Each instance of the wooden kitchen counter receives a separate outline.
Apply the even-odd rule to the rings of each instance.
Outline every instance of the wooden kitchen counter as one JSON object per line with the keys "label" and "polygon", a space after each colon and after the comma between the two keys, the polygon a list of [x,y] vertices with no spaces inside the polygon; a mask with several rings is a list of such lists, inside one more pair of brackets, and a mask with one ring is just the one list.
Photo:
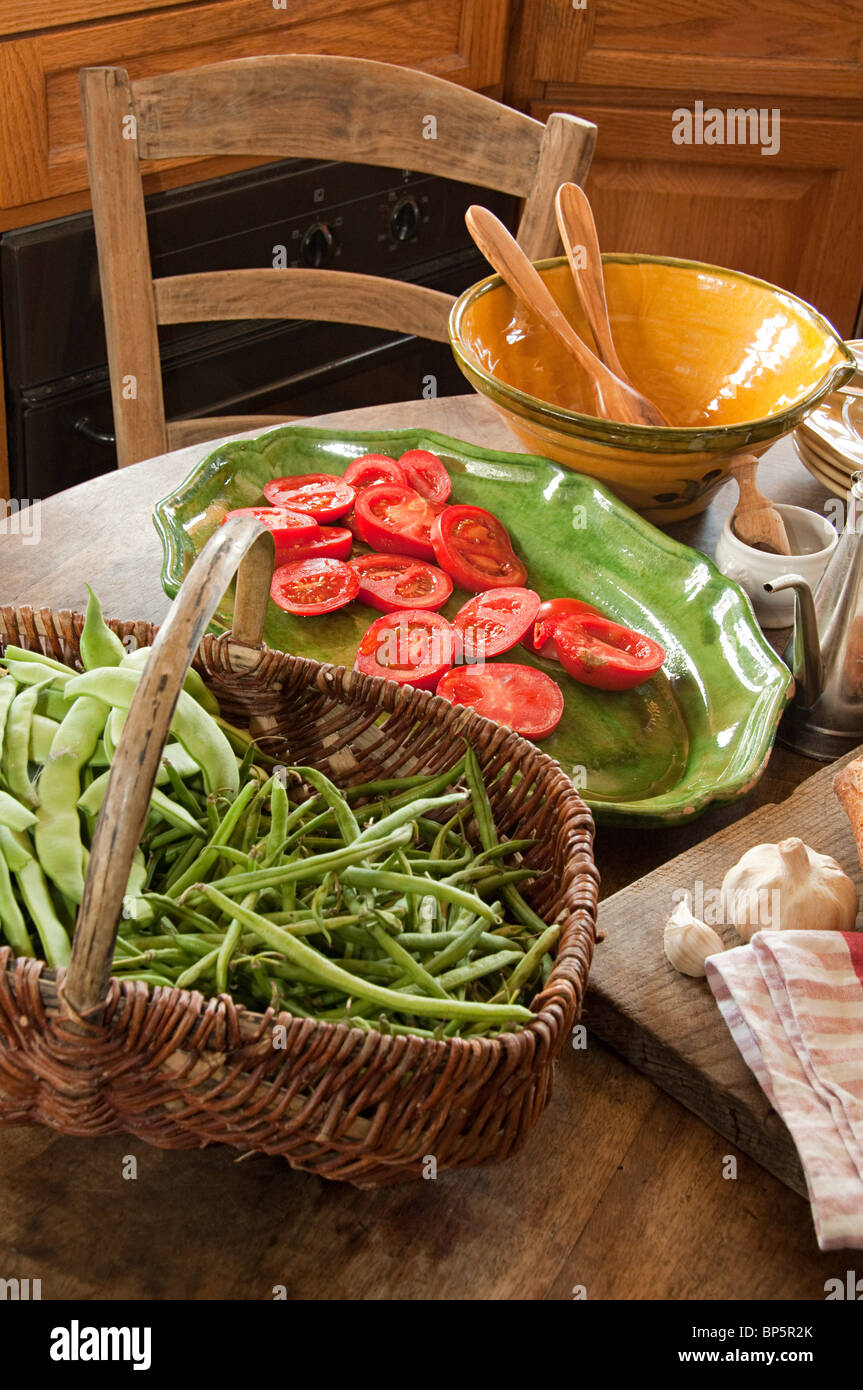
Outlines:
{"label": "wooden kitchen counter", "polygon": [[[0,1275],[42,1279],[42,1298],[271,1299],[280,1285],[291,1298],[572,1298],[581,1286],[589,1299],[823,1299],[826,1279],[846,1276],[848,1252],[818,1253],[807,1203],[591,1037],[585,1050],[568,1052],[557,1066],[555,1094],[538,1128],[517,1156],[499,1167],[444,1173],[435,1181],[363,1192],[291,1170],[283,1161],[259,1157],[237,1159],[226,1149],[174,1153],[148,1148],[125,1136],[78,1140],[38,1128],[0,1129]],[[212,445],[174,453],[83,484],[40,505],[38,544],[21,535],[0,535],[0,593],[3,603],[84,609],[86,580],[94,584],[109,616],[161,620],[169,605],[159,583],[161,548],[151,521],[152,508]],[[743,802],[713,810],[682,828],[630,831],[600,827],[596,842],[604,894],[617,890],[761,803],[782,799],[819,766],[777,748],[759,786]],[[513,439],[484,402],[473,396],[370,408],[303,423],[374,429],[422,425],[486,446],[514,450]],[[766,492],[820,510],[827,496],[783,442],[767,455],[758,478]],[[673,535],[712,553],[718,528],[734,501],[728,487],[704,516],[671,528]],[[728,1154],[737,1156],[737,1178],[722,1177]]]}

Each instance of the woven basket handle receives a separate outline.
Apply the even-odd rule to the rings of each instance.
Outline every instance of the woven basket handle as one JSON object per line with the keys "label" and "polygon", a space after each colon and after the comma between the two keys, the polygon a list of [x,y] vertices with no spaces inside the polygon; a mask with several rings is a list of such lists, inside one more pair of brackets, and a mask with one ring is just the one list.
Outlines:
{"label": "woven basket handle", "polygon": [[104,800],[94,834],[83,898],[78,916],[69,965],[61,991],[65,1012],[75,1018],[97,1015],[106,1001],[118,928],[131,865],[149,813],[150,798],[180,691],[200,642],[234,573],[238,572],[232,637],[238,644],[260,647],[274,563],[274,544],[271,532],[252,518],[233,518],[215,531],[201,551],[159,631],[130,708],[113,762]]}

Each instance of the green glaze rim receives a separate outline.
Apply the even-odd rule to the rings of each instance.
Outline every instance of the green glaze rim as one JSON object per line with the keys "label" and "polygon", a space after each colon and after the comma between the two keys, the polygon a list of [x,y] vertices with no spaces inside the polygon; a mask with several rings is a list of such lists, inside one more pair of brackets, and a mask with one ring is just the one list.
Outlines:
{"label": "green glaze rim", "polygon": [[[683,779],[661,794],[625,801],[592,797],[585,787],[578,790],[599,823],[643,827],[664,827],[692,820],[711,804],[734,801],[749,791],[758,780],[769,757],[780,718],[793,691],[794,682],[790,672],[762,633],[744,589],[723,575],[707,556],[670,538],[620,500],[600,482],[538,455],[490,450],[421,427],[371,431],[329,430],[293,424],[275,427],[252,438],[227,440],[201,459],[175,488],[155,503],[152,520],[162,543],[161,583],[168,596],[175,599],[196,548],[176,513],[205,487],[217,464],[225,466],[225,450],[240,451],[237,472],[242,470],[242,451],[262,452],[259,446],[279,435],[294,436],[301,441],[380,447],[390,441],[395,457],[409,448],[423,447],[485,464],[537,465],[563,477],[577,479],[595,493],[604,508],[616,513],[636,532],[644,546],[707,569],[714,602],[718,590],[733,594],[739,605],[739,615],[771,674],[752,698],[753,713],[762,697],[756,726],[751,719],[743,731],[751,744],[751,752],[737,773],[687,797],[685,790],[675,799],[674,794]],[[222,634],[227,628],[215,620],[209,630]],[[323,659],[321,664],[338,668],[338,664]]]}
{"label": "green glaze rim", "polygon": [[[604,420],[560,407],[535,397],[501,380],[475,360],[463,345],[461,331],[464,313],[479,297],[503,285],[502,278],[495,273],[467,288],[453,303],[448,322],[449,340],[458,366],[477,391],[523,418],[536,418],[562,429],[568,437],[586,439],[599,448],[624,446],[643,452],[646,463],[652,454],[702,452],[717,454],[737,451],[749,445],[780,437],[796,427],[826,396],[848,382],[859,369],[855,357],[831,322],[807,301],[758,277],[715,265],[673,257],[632,253],[603,253],[603,263],[668,265],[742,280],[771,292],[784,304],[800,310],[842,354],[844,360],[831,367],[807,396],[773,415],[729,424],[698,427],[649,426]],[[565,255],[533,262],[539,271],[568,264]],[[630,460],[630,466],[638,468],[638,460]]]}

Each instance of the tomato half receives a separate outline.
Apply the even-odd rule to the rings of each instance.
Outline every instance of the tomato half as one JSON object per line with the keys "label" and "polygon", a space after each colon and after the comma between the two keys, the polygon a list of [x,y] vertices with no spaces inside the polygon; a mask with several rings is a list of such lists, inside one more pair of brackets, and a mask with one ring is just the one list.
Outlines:
{"label": "tomato half", "polygon": [[477,663],[501,654],[517,644],[532,627],[540,606],[539,596],[532,590],[520,587],[490,589],[477,595],[463,606],[452,620],[454,629],[461,642],[461,661],[466,664]]}
{"label": "tomato half", "polygon": [[431,531],[437,510],[434,504],[422,497],[413,489],[403,485],[381,484],[364,490],[358,495],[354,511],[354,527],[360,538],[374,550],[434,560],[435,554],[431,540]]}
{"label": "tomato half", "polygon": [[325,474],[307,474],[283,477],[269,482],[264,486],[265,497],[273,504],[287,507],[310,515],[320,522],[328,522],[336,519],[351,509],[354,502],[354,490],[342,478]]}
{"label": "tomato half", "polygon": [[319,532],[318,523],[310,516],[281,507],[250,507],[233,510],[227,513],[221,524],[234,517],[251,517],[259,521],[271,531],[274,538],[276,553],[276,566],[285,563],[284,554],[296,544],[309,541]]}
{"label": "tomato half", "polygon": [[379,676],[402,684],[409,684],[422,689],[434,690],[443,674],[452,664],[455,643],[452,626],[436,612],[418,609],[409,609],[386,614],[373,622],[361,639],[355,661],[355,669],[364,674]]}
{"label": "tomato half", "polygon": [[437,693],[454,704],[471,706],[477,713],[506,725],[528,738],[539,740],[550,734],[560,721],[564,707],[563,695],[557,684],[546,674],[532,667],[511,663],[493,663],[480,667],[455,667],[445,674],[437,686]]}
{"label": "tomato half", "polygon": [[277,564],[281,565],[300,560],[329,557],[347,561],[350,555],[353,539],[351,531],[344,526],[317,526],[317,533],[308,540],[284,546],[280,551],[277,547]]}
{"label": "tomato half", "polygon": [[624,627],[604,617],[587,614],[579,617],[571,617],[558,622],[553,626],[553,634],[562,666],[573,678],[586,685],[609,691],[620,691],[630,689],[645,682],[660,669],[665,659],[665,650],[649,637]]}
{"label": "tomato half", "polygon": [[412,487],[422,496],[434,502],[443,503],[449,498],[451,491],[451,481],[445,467],[439,457],[430,451],[418,449],[405,452],[398,460],[398,465],[405,477],[407,484]]}
{"label": "tomato half", "polygon": [[507,531],[499,520],[486,510],[470,505],[454,505],[446,507],[435,519],[431,531],[434,554],[439,565],[449,573],[457,585],[468,590],[479,591],[496,587],[523,586],[527,578],[526,568],[514,553]]}
{"label": "tomato half", "polygon": [[338,559],[323,557],[292,562],[278,568],[274,574],[271,589],[272,599],[284,610],[302,616],[312,616],[329,612],[345,605],[357,596],[359,585],[357,575],[349,566]]}
{"label": "tomato half", "polygon": [[[564,618],[586,614],[601,616],[599,610],[583,601],[572,598],[557,598],[542,602],[533,625],[524,636],[523,643],[529,650],[554,660],[559,660],[551,629],[551,624]],[[545,624],[543,644],[541,648],[536,644],[536,632],[540,624]]]}
{"label": "tomato half", "polygon": [[389,456],[371,453],[362,456],[351,463],[344,474],[344,480],[357,493],[370,486],[383,483],[391,483],[405,485],[408,481],[404,472],[399,463]]}
{"label": "tomato half", "polygon": [[358,556],[351,563],[359,578],[359,600],[386,613],[407,608],[436,610],[440,608],[452,593],[453,586],[450,577],[435,566],[411,556],[403,556],[383,553]]}

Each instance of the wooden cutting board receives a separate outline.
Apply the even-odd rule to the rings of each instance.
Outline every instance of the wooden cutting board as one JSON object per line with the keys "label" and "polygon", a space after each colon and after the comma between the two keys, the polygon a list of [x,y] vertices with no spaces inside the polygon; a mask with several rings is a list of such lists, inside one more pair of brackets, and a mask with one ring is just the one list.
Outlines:
{"label": "wooden cutting board", "polygon": [[[662,930],[675,902],[674,890],[718,890],[725,873],[750,846],[797,835],[814,849],[833,856],[857,884],[863,898],[863,879],[849,822],[830,788],[836,769],[863,752],[863,746],[811,776],[780,805],[765,805],[600,903],[599,928],[606,936],[596,949],[582,1018],[590,1030],[665,1090],[797,1192],[806,1195],[805,1181],[792,1138],[739,1054],[705,980],[690,979],[673,970],[664,955]],[[741,944],[733,926],[715,926],[728,947]]]}

